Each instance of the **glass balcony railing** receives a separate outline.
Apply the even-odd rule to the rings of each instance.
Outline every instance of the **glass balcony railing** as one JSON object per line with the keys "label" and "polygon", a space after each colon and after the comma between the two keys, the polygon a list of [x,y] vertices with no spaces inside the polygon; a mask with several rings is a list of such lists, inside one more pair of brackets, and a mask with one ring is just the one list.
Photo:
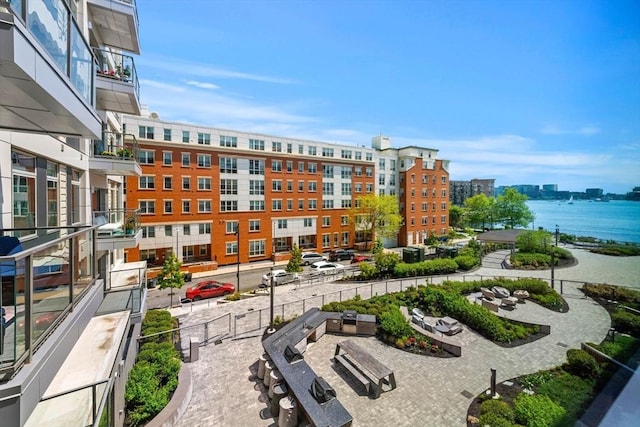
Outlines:
{"label": "glass balcony railing", "polygon": [[[103,140],[93,140],[91,143],[91,149],[93,157],[104,157],[117,158],[121,160],[128,160],[137,161],[138,157],[139,147],[135,135],[112,132],[103,132]],[[125,143],[126,140],[130,141]]]}
{"label": "glass balcony railing", "polygon": [[93,224],[97,226],[97,239],[110,238],[108,239],[117,238],[133,237],[141,228],[140,210],[113,209],[105,211],[93,211]]}
{"label": "glass balcony railing", "polygon": [[9,0],[9,5],[16,17],[25,23],[30,32],[39,42],[41,47],[45,50],[59,70],[68,77],[71,83],[90,105],[95,106],[94,87],[94,75],[95,65],[90,47],[65,0]]}
{"label": "glass balcony railing", "polygon": [[94,48],[94,52],[98,64],[97,69],[97,75],[102,77],[116,80],[130,84],[134,87],[136,96],[139,100],[139,91],[140,87],[135,65],[133,57],[119,53],[116,53],[109,50]]}
{"label": "glass balcony railing", "polygon": [[74,305],[94,282],[96,275],[95,265],[94,242],[97,227],[93,226],[77,231],[72,228],[67,229],[68,234],[46,243],[24,250],[19,239],[9,234],[14,230],[2,230],[5,235],[0,236],[0,277],[2,285],[2,313],[0,333],[0,381],[10,376],[23,362],[27,361],[52,330],[57,326]]}

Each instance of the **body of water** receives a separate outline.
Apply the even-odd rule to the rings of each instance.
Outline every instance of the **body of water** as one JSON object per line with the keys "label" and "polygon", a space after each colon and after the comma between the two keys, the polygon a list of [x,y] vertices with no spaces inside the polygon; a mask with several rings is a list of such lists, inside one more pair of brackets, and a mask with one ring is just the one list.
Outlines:
{"label": "body of water", "polygon": [[564,201],[549,201],[531,200],[526,202],[528,206],[535,215],[535,221],[528,226],[533,229],[541,227],[548,231],[554,232],[557,224],[561,233],[572,234],[578,236],[588,236],[606,240],[640,243],[640,202],[624,201],[596,202],[597,201],[578,200],[571,203]]}

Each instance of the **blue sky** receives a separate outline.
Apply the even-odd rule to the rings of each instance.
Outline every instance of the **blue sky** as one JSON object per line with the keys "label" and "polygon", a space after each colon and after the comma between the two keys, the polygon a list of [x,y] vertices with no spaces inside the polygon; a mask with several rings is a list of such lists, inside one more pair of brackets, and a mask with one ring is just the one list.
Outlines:
{"label": "blue sky", "polygon": [[138,0],[142,54],[135,62],[141,79],[141,102],[165,120],[331,142],[370,146],[370,138],[381,133],[391,137],[393,146],[420,145],[441,150],[438,157],[451,160],[450,179],[496,178],[496,185],[557,183],[561,190],[583,191],[589,187],[603,188],[607,192],[624,193],[640,185],[640,1],[521,1],[442,1],[304,0],[288,1]]}

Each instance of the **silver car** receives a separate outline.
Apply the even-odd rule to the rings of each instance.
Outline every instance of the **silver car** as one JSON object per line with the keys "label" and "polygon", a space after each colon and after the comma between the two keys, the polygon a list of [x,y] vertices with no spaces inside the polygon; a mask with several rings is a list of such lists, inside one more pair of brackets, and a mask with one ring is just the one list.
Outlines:
{"label": "silver car", "polygon": [[323,255],[319,253],[313,252],[304,252],[302,255],[302,265],[303,265],[307,266],[320,261],[325,261],[329,260]]}

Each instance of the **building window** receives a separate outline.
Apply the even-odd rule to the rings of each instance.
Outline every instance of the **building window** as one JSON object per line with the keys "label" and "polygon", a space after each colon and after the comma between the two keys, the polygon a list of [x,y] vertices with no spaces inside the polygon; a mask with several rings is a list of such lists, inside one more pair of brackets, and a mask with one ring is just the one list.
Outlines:
{"label": "building window", "polygon": [[170,176],[164,176],[163,179],[163,189],[168,190],[172,189],[172,177]]}
{"label": "building window", "polygon": [[233,195],[237,195],[238,193],[238,180],[234,179],[221,179],[220,182],[220,194]]}
{"label": "building window", "polygon": [[322,208],[325,209],[333,209],[334,207],[334,200],[330,199],[324,199],[322,202]]}
{"label": "building window", "polygon": [[329,182],[325,182],[322,184],[323,188],[323,195],[333,195],[334,193],[334,184]]}
{"label": "building window", "polygon": [[272,166],[272,171],[275,172],[282,172],[282,161],[278,160],[272,160],[271,164]]}
{"label": "building window", "polygon": [[293,181],[291,180],[287,180],[287,192],[292,192],[293,190]]}
{"label": "building window", "polygon": [[238,227],[238,222],[236,221],[226,221],[225,226],[226,224],[226,234],[234,234],[236,231]]}
{"label": "building window", "polygon": [[287,229],[288,227],[288,223],[286,219],[281,219],[277,220],[277,228],[280,229]]}
{"label": "building window", "polygon": [[257,256],[264,255],[265,253],[265,247],[266,245],[265,240],[252,240],[250,241],[249,242],[249,256]]}
{"label": "building window", "polygon": [[360,183],[356,183],[355,186],[355,192],[358,193],[362,192],[362,184]]}
{"label": "building window", "polygon": [[355,160],[362,160],[362,152],[358,151],[356,151],[355,154]]}
{"label": "building window", "polygon": [[282,209],[282,200],[278,199],[274,199],[273,201],[272,199],[272,210],[275,211],[281,211]]}
{"label": "building window", "polygon": [[368,183],[367,185],[366,183],[366,192],[368,193],[372,193],[373,191],[373,184]]}
{"label": "building window", "polygon": [[379,160],[379,169],[381,170],[385,170],[386,166],[386,159],[382,158],[381,158]]}
{"label": "building window", "polygon": [[330,233],[327,233],[322,235],[322,247],[325,248],[329,248],[330,246]]}
{"label": "building window", "polygon": [[317,164],[315,163],[309,163],[308,166],[308,173],[314,174],[317,173]]}
{"label": "building window", "polygon": [[165,237],[172,237],[172,229],[173,231],[172,225],[165,225],[164,227],[164,231]]}
{"label": "building window", "polygon": [[265,186],[264,181],[260,180],[250,180],[249,183],[249,194],[252,195],[264,195],[265,193]]}
{"label": "building window", "polygon": [[260,220],[250,220],[249,223],[249,231],[260,231]]}
{"label": "building window", "polygon": [[343,209],[347,208],[351,208],[352,204],[352,203],[351,199],[344,199],[342,200],[341,201],[341,206]]}
{"label": "building window", "polygon": [[[36,212],[36,196],[37,192],[36,181],[36,157],[27,154],[12,152],[13,192],[13,228],[31,228],[35,226]],[[35,234],[35,230],[25,230],[13,233],[13,236],[18,237]]]}
{"label": "building window", "polygon": [[221,212],[232,211],[237,211],[238,209],[238,202],[236,201],[222,200],[220,203],[220,210]]}
{"label": "building window", "polygon": [[372,161],[373,159],[372,153],[366,153],[366,161]]}
{"label": "building window", "polygon": [[424,225],[428,225],[428,218],[427,216],[423,216],[422,219],[421,224]]}
{"label": "building window", "polygon": [[281,192],[282,190],[282,181],[280,180],[273,180],[272,183],[272,191],[277,192]]}
{"label": "building window", "polygon": [[304,169],[305,163],[303,161],[299,161],[297,165],[298,165],[298,173],[304,173]]}
{"label": "building window", "polygon": [[264,160],[254,160],[250,159],[249,162],[249,174],[252,175],[263,175],[265,174],[264,167]]}
{"label": "building window", "polygon": [[385,176],[382,172],[380,175],[379,173],[379,185],[385,185]]}
{"label": "building window", "polygon": [[154,164],[155,162],[155,152],[153,151],[144,150],[140,150],[138,155],[138,159],[140,164]]}
{"label": "building window", "polygon": [[165,165],[170,166],[172,163],[172,153],[170,152],[163,152],[163,165]]}
{"label": "building window", "polygon": [[189,190],[190,188],[190,177],[182,177],[182,189],[185,190]]}
{"label": "building window", "polygon": [[351,159],[352,157],[352,151],[350,150],[341,150],[341,158],[344,159]]}
{"label": "building window", "polygon": [[164,212],[165,214],[169,214],[173,212],[172,205],[172,201],[170,200],[165,200],[164,203]]}
{"label": "building window", "polygon": [[316,192],[317,190],[317,182],[315,181],[309,181],[308,184],[308,191],[311,192]]}
{"label": "building window", "polygon": [[286,169],[288,173],[292,173],[293,169],[293,161],[287,161],[286,164]]}
{"label": "building window", "polygon": [[47,181],[46,206],[47,222],[47,226],[52,227],[58,227],[59,210],[58,173],[58,165],[54,163],[47,161],[47,167],[46,171]]}
{"label": "building window", "polygon": [[235,242],[226,242],[226,255],[232,255],[237,254],[238,250],[237,242],[233,241]]}
{"label": "building window", "polygon": [[329,216],[323,216],[322,219],[322,226],[325,227],[329,227],[331,224],[331,217]]}
{"label": "building window", "polygon": [[155,238],[155,227],[153,226],[143,226],[142,229],[142,237],[145,238]]}
{"label": "building window", "polygon": [[343,166],[341,170],[341,178],[344,179],[348,179],[350,180],[352,176],[352,172],[350,167],[347,167]]}
{"label": "building window", "polygon": [[237,159],[233,158],[221,157],[220,160],[220,173],[233,173],[233,174],[237,173]]}
{"label": "building window", "polygon": [[446,223],[447,219],[446,215],[442,215],[441,218],[441,223],[444,224]]}
{"label": "building window", "polygon": [[334,176],[334,169],[333,165],[322,165],[323,175],[324,178],[333,178]]}
{"label": "building window", "polygon": [[190,200],[183,200],[182,203],[182,212],[185,213],[189,213],[191,212],[190,205]]}
{"label": "building window", "polygon": [[445,176],[441,176],[441,182],[442,184],[446,184],[447,180],[447,177]]}
{"label": "building window", "polygon": [[339,245],[339,234],[340,233],[336,232],[334,234],[334,244],[333,242],[334,247],[340,246]]}
{"label": "building window", "polygon": [[198,213],[211,213],[211,200],[198,200]]}
{"label": "building window", "polygon": [[202,191],[205,190],[211,190],[211,178],[207,177],[199,177],[197,178],[198,186],[198,190]]}
{"label": "building window", "polygon": [[287,209],[288,211],[292,211],[293,209],[293,199],[287,199]]}
{"label": "building window", "polygon": [[446,197],[447,192],[446,189],[442,189],[441,192],[441,197]]}
{"label": "building window", "polygon": [[263,151],[265,150],[264,140],[250,139],[249,140],[249,149]]}
{"label": "building window", "polygon": [[275,152],[282,152],[282,143],[280,142],[272,141],[272,151]]}
{"label": "building window", "polygon": [[200,256],[204,256],[207,255],[208,251],[208,245],[199,245],[199,254]]}
{"label": "building window", "polygon": [[349,232],[342,232],[342,245],[348,245],[349,243]]}
{"label": "building window", "polygon": [[446,202],[442,202],[441,205],[441,210],[446,210],[447,208],[447,204]]}
{"label": "building window", "polygon": [[208,133],[204,133],[198,132],[198,144],[203,145],[210,145],[211,143],[211,135]]}
{"label": "building window", "polygon": [[304,199],[298,199],[298,210],[304,210]]}
{"label": "building window", "polygon": [[182,153],[181,156],[182,162],[182,166],[185,167],[189,167],[190,165],[190,153]]}
{"label": "building window", "polygon": [[197,226],[199,226],[199,234],[202,235],[207,234],[211,234],[211,224],[209,223],[201,223]]}
{"label": "building window", "polygon": [[331,148],[322,147],[322,157],[334,157],[334,150]]}
{"label": "building window", "polygon": [[298,192],[304,192],[304,181],[300,181],[302,180],[298,181]]}
{"label": "building window", "polygon": [[341,195],[345,196],[349,196],[352,194],[351,187],[351,183],[342,183],[341,186]]}
{"label": "building window", "polygon": [[317,200],[315,199],[309,199],[308,202],[308,209],[312,210],[316,210],[317,208]]}
{"label": "building window", "polygon": [[317,150],[315,146],[309,146],[308,149],[308,155],[316,156],[317,152]]}
{"label": "building window", "polygon": [[143,126],[139,126],[139,138],[152,139],[154,139],[154,128],[152,127]]}
{"label": "building window", "polygon": [[211,166],[211,157],[210,155],[198,154],[197,157],[197,166],[203,168],[210,168]]}
{"label": "building window", "polygon": [[313,227],[313,218],[304,218],[303,221],[303,226],[306,227]]}
{"label": "building window", "polygon": [[171,141],[172,136],[172,132],[171,129],[164,128],[163,131],[163,140],[166,141]]}
{"label": "building window", "polygon": [[362,176],[362,168],[358,166],[357,166],[355,167],[354,168],[354,175],[357,176]]}
{"label": "building window", "polygon": [[220,146],[223,147],[233,147],[233,148],[237,147],[237,137],[233,136],[230,136],[220,135]]}
{"label": "building window", "polygon": [[155,187],[155,176],[140,176],[139,179],[139,189],[154,189]]}
{"label": "building window", "polygon": [[189,131],[182,131],[182,142],[185,143],[189,143],[190,138],[190,134]]}
{"label": "building window", "polygon": [[265,202],[262,200],[250,200],[249,203],[249,210],[252,211],[264,211],[265,209]]}
{"label": "building window", "polygon": [[373,169],[371,167],[367,167],[366,169],[365,167],[365,176],[368,177],[372,177],[373,175]]}

